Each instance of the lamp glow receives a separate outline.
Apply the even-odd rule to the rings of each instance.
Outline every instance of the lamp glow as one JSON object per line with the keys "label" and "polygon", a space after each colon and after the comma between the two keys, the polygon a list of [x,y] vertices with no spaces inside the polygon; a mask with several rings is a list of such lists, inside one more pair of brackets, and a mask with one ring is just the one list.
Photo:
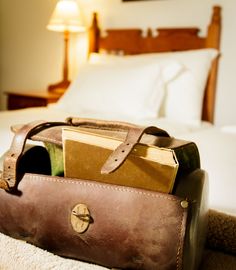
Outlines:
{"label": "lamp glow", "polygon": [[76,0],[60,0],[57,4],[55,9],[52,15],[48,25],[47,28],[49,30],[61,32],[67,31],[72,32],[78,32],[85,31],[85,28],[82,23],[81,13],[80,9]]}
{"label": "lamp glow", "polygon": [[67,88],[69,86],[70,82],[68,78],[68,51],[69,33],[82,32],[86,31],[83,25],[82,20],[81,11],[77,2],[77,0],[59,0],[53,12],[48,25],[47,26],[48,30],[60,32],[64,32],[65,51],[64,62],[63,75],[63,79],[61,82],[49,86],[48,89],[50,91],[64,92]]}

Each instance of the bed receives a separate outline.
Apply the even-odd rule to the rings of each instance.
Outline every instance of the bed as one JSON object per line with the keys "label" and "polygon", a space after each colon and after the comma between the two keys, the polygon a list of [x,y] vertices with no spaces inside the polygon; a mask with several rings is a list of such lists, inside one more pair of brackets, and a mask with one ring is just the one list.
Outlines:
{"label": "bed", "polygon": [[[4,153],[8,149],[13,135],[9,130],[11,125],[20,124],[38,119],[56,120],[60,121],[71,115],[89,118],[100,118],[110,120],[119,120],[131,122],[143,125],[156,125],[168,131],[172,136],[195,141],[199,147],[202,166],[208,173],[210,189],[209,193],[210,221],[205,255],[201,269],[222,269],[222,263],[225,269],[236,269],[236,197],[234,193],[236,185],[233,170],[236,165],[235,159],[236,153],[236,128],[232,126],[222,128],[214,126],[214,114],[218,64],[220,56],[221,8],[215,5],[205,37],[199,34],[200,30],[194,27],[188,28],[163,28],[153,31],[149,29],[143,33],[141,29],[112,29],[104,31],[100,30],[97,13],[93,15],[92,25],[89,31],[89,61],[81,69],[77,77],[66,92],[57,103],[45,108],[33,108],[16,111],[6,111],[0,113],[1,128],[0,133],[0,154]],[[102,267],[59,257],[25,243],[0,234],[0,247],[8,251],[0,254],[0,269],[105,269]]]}

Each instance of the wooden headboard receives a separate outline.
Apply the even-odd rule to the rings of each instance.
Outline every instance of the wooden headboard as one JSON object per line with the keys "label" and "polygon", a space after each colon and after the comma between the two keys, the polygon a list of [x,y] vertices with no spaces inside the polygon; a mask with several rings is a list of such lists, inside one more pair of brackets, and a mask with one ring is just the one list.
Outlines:
{"label": "wooden headboard", "polygon": [[[121,52],[124,54],[135,54],[159,52],[181,51],[205,48],[213,48],[220,49],[221,19],[221,7],[214,5],[210,23],[207,30],[207,35],[203,37],[198,35],[201,29],[195,27],[175,28],[157,28],[157,35],[154,35],[150,28],[144,37],[141,29],[108,29],[102,31],[107,33],[103,36],[98,23],[97,14],[94,12],[92,24],[89,31],[89,53],[104,50],[108,52]],[[214,119],[214,111],[218,63],[219,57],[213,62],[209,75],[204,97],[202,119],[213,123]]]}

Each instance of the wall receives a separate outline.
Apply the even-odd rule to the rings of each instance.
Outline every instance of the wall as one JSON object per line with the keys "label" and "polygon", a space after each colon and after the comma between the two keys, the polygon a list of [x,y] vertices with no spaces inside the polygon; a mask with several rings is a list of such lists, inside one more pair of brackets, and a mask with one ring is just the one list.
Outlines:
{"label": "wall", "polygon": [[[98,11],[100,23],[104,28],[109,27],[140,27],[144,29],[148,27],[177,26],[200,26],[203,34],[205,33],[212,7],[215,4],[221,5],[223,9],[222,15],[223,19],[222,40],[221,47],[222,56],[220,61],[220,65],[217,96],[215,121],[217,125],[236,124],[236,92],[234,89],[235,75],[234,74],[236,58],[235,50],[236,44],[236,39],[233,35],[236,24],[236,20],[234,12],[236,9],[236,1],[232,0],[180,0],[146,1],[128,2],[124,3],[120,0],[79,0],[84,11],[86,24],[89,25],[92,11]],[[47,85],[60,80],[62,71],[63,51],[63,43],[61,34],[46,30],[46,26],[56,2],[56,0],[23,0],[19,1],[11,0],[0,0],[0,92],[12,89],[26,89],[30,90],[39,89],[46,89]],[[70,76],[74,79],[79,69],[78,61],[80,64],[86,59],[86,34],[72,35],[71,43]],[[2,103],[5,102],[2,95]]]}
{"label": "wall", "polygon": [[28,0],[17,1],[11,0],[0,0],[0,82],[1,92],[12,89],[38,89],[46,87],[46,82],[55,77],[57,72],[59,72],[59,61],[57,58],[61,48],[61,41],[59,36],[46,31],[45,27],[56,2],[56,0],[52,1]]}

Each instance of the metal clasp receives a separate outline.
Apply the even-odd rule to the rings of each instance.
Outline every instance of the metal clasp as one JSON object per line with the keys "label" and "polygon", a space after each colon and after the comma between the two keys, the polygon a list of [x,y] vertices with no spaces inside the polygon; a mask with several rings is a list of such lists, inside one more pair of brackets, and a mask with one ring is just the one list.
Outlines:
{"label": "metal clasp", "polygon": [[181,207],[185,209],[188,208],[189,204],[190,203],[186,200],[182,200],[184,201],[181,201]]}
{"label": "metal clasp", "polygon": [[76,232],[81,233],[85,232],[88,228],[91,222],[92,224],[93,222],[93,218],[92,218],[88,209],[86,205],[84,204],[78,204],[72,209],[71,214],[71,223],[73,228]]}

